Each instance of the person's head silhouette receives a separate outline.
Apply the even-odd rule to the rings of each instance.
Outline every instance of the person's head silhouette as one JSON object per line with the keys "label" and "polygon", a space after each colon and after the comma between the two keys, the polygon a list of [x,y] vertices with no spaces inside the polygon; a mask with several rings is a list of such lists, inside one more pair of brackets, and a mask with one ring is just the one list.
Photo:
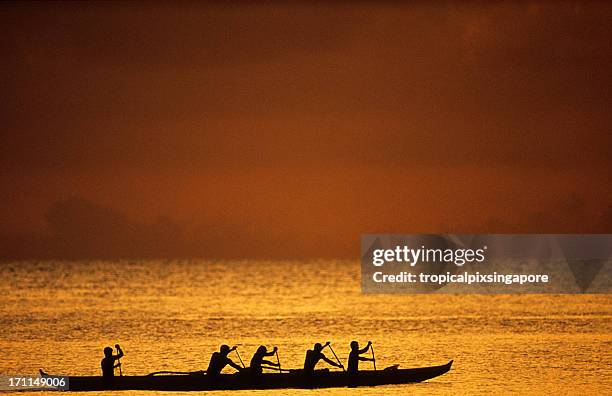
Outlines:
{"label": "person's head silhouette", "polygon": [[316,343],[314,346],[314,351],[319,352],[323,349],[323,347],[320,343]]}
{"label": "person's head silhouette", "polygon": [[229,346],[224,344],[225,345],[221,345],[220,349],[220,353],[223,355],[225,355],[229,354],[230,350],[230,348]]}
{"label": "person's head silhouette", "polygon": [[113,352],[113,349],[110,347],[105,347],[104,350],[104,355],[107,357],[111,357]]}
{"label": "person's head silhouette", "polygon": [[352,341],[350,344],[351,350],[357,350],[359,349],[359,345],[357,341]]}
{"label": "person's head silhouette", "polygon": [[258,347],[257,352],[258,354],[262,354],[267,352],[267,348],[264,346],[262,345]]}

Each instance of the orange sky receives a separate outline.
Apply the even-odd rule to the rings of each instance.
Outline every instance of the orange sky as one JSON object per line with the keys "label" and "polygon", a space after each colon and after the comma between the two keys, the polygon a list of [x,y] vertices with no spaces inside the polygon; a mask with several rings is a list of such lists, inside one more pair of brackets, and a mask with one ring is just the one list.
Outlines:
{"label": "orange sky", "polygon": [[363,2],[358,5],[250,5],[214,6],[185,3],[4,3],[0,5],[0,47],[4,55],[0,67],[0,144],[0,245],[3,257],[153,257],[158,256],[269,257],[357,257],[362,232],[612,232],[610,166],[612,162],[612,95],[612,6],[601,2],[491,4],[373,5]]}

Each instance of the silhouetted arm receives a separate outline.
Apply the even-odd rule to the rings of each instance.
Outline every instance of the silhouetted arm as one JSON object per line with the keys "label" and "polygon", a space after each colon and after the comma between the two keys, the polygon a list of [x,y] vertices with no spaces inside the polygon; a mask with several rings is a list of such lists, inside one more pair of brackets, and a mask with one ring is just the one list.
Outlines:
{"label": "silhouetted arm", "polygon": [[368,350],[369,348],[370,350],[370,346],[369,344],[365,346],[365,348],[359,350],[357,353],[361,355],[362,353],[366,353]]}
{"label": "silhouetted arm", "polygon": [[241,371],[243,368],[239,365],[233,362],[231,359],[227,358],[227,364],[229,365],[235,369],[239,371]]}
{"label": "silhouetted arm", "polygon": [[371,342],[367,342],[369,343],[362,349],[358,351],[358,354],[362,354],[366,352],[367,352],[371,345]]}
{"label": "silhouetted arm", "polygon": [[274,347],[272,351],[264,353],[264,356],[271,356],[275,355],[278,349],[277,347]]}
{"label": "silhouetted arm", "polygon": [[271,362],[266,360],[262,360],[262,364],[265,364],[274,366],[278,366],[278,364],[276,363]]}
{"label": "silhouetted arm", "polygon": [[361,361],[374,361],[374,359],[370,358],[363,357],[359,357],[357,358]]}
{"label": "silhouetted arm", "polygon": [[118,344],[115,345],[115,346],[118,352],[118,354],[113,356],[113,359],[116,360],[117,360],[124,356],[124,354],[122,350]]}
{"label": "silhouetted arm", "polygon": [[336,367],[342,367],[342,365],[335,362],[326,357],[325,355],[321,354],[321,359],[328,363],[329,364]]}

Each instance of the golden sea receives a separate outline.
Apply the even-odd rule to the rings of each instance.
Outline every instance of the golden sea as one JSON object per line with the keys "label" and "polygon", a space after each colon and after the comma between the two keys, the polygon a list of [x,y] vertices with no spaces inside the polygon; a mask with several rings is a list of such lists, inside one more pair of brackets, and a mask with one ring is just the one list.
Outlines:
{"label": "golden sea", "polygon": [[[378,369],[395,364],[405,367],[436,365],[455,359],[450,373],[420,384],[353,389],[246,391],[231,394],[318,395],[375,395],[396,394],[433,395],[460,394],[612,394],[612,295],[362,295],[358,261],[246,261],[158,261],[0,262],[0,375],[37,375],[39,367],[52,374],[99,375],[103,348],[119,343],[124,347],[123,375],[141,375],[160,370],[183,371],[206,370],[210,354],[224,343],[236,346],[246,365],[258,345],[278,346],[283,368],[300,368],[306,350],[315,342],[330,342],[345,365],[351,339],[374,343]],[[125,392],[121,395],[140,393],[150,395],[156,392]],[[369,362],[360,363],[362,369],[372,368]],[[225,396],[229,392],[208,392]]]}

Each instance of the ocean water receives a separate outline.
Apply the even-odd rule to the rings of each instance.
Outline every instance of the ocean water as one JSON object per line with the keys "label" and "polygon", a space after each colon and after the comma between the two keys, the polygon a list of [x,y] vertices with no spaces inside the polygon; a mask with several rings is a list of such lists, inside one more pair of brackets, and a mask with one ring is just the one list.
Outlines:
{"label": "ocean water", "polygon": [[[612,295],[362,295],[358,261],[122,261],[112,262],[94,261],[90,262],[0,262],[0,375],[35,375],[40,367],[53,374],[99,375],[103,347],[121,343],[126,354],[122,360],[124,375],[139,375],[161,370],[190,371],[205,369],[211,353],[222,343],[239,344],[238,350],[246,364],[258,345],[278,346],[283,368],[301,367],[305,351],[315,342],[329,341],[345,364],[350,340],[374,343],[378,369],[395,364],[405,367],[436,365],[455,359],[451,372],[421,384],[350,389],[259,391],[235,392],[231,394],[315,395],[448,394],[612,394]],[[372,367],[369,362],[361,362],[361,369]]]}

